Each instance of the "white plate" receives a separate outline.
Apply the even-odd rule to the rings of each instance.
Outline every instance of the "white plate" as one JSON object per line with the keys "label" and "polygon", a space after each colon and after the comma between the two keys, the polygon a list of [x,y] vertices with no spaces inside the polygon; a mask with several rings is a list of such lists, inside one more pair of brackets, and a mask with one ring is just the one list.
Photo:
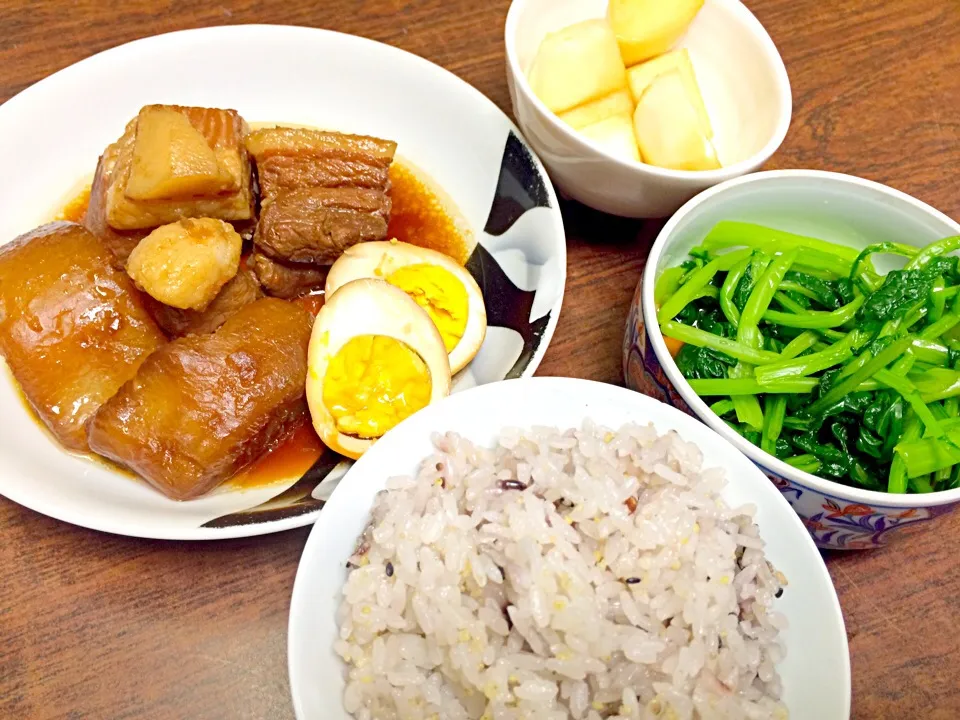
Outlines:
{"label": "white plate", "polygon": [[779,667],[785,690],[784,699],[793,720],[846,720],[850,711],[851,682],[847,639],[839,603],[828,572],[808,533],[785,499],[752,462],[719,435],[690,416],[646,396],[614,386],[567,378],[530,378],[493,384],[446,399],[406,420],[356,463],[347,482],[338,488],[312,530],[302,556],[293,592],[288,631],[288,661],[295,712],[299,720],[350,720],[342,706],[344,664],[331,648],[338,636],[335,617],[346,575],[345,564],[366,524],[375,494],[384,488],[388,477],[415,472],[419,463],[431,453],[431,433],[454,431],[478,443],[491,444],[504,425],[578,427],[586,417],[613,428],[628,422],[651,423],[661,432],[674,428],[684,439],[697,443],[703,452],[705,465],[725,468],[729,484],[722,495],[733,505],[751,501],[759,508],[756,517],[770,559],[791,581],[776,606],[789,620],[789,629],[783,633],[788,655]]}
{"label": "white plate", "polygon": [[[100,53],[39,82],[0,107],[0,153],[10,171],[0,177],[4,209],[0,216],[0,244],[49,220],[60,204],[91,177],[99,154],[122,133],[125,125],[145,103],[165,103],[234,108],[249,121],[299,124],[385,137],[398,141],[398,154],[428,174],[452,199],[479,241],[469,264],[484,290],[491,327],[477,359],[457,378],[457,389],[534,372],[555,329],[565,285],[566,255],[563,228],[554,191],[541,165],[524,144],[512,123],[491,101],[452,74],[416,56],[370,40],[316,29],[276,26],[235,26],[186,31],[144,39]],[[38,512],[82,526],[126,535],[173,539],[205,539],[257,535],[313,523],[330,488],[336,475],[320,467],[266,509],[261,505],[279,495],[285,486],[215,493],[192,502],[175,503],[146,486],[94,462],[63,451],[28,415],[7,373],[0,380],[0,494]]]}

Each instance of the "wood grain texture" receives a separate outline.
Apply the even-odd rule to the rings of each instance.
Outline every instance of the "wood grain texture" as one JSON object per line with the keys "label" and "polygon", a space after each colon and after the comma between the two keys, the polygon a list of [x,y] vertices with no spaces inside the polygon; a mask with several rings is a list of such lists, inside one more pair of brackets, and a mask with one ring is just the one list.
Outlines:
{"label": "wood grain texture", "polygon": [[[306,529],[255,539],[203,544],[140,541],[101,534],[57,523],[0,498],[0,718],[181,719],[292,719],[286,671],[286,624],[291,588]],[[806,167],[850,172],[893,185],[960,219],[960,4],[952,0],[747,0],[783,53],[792,80],[795,108],[790,134],[768,167]],[[501,40],[507,0],[476,4],[465,0],[271,0],[201,3],[184,0],[131,0],[118,4],[87,0],[0,1],[0,99],[6,99],[45,76],[99,50],[140,37],[189,27],[252,22],[302,24],[364,35],[415,52],[455,72],[509,112]],[[960,512],[919,528],[889,550],[827,556],[847,620],[853,666],[855,719],[952,718],[960,716],[959,650],[956,623],[960,610]],[[573,204],[564,204],[570,254],[567,293],[557,332],[540,372],[621,383],[620,346],[627,309],[647,251],[661,224],[610,218]]]}

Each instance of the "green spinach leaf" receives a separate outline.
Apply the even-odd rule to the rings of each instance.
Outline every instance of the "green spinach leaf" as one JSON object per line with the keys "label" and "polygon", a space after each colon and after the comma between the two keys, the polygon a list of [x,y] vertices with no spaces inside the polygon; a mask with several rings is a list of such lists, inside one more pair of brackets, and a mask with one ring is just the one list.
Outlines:
{"label": "green spinach leaf", "polygon": [[727,368],[736,365],[736,360],[724,354],[708,348],[704,348],[686,344],[681,349],[675,358],[678,368],[685,378],[692,379],[727,378]]}

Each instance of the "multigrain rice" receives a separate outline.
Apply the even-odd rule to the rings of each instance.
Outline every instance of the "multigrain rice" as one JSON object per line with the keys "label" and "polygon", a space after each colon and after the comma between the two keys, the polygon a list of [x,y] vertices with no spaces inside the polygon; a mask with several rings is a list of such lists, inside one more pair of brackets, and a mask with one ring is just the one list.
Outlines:
{"label": "multigrain rice", "polygon": [[703,469],[700,449],[671,432],[660,436],[652,426],[628,425],[615,432],[587,423],[580,429],[505,429],[494,449],[481,448],[454,434],[434,437],[436,453],[424,461],[417,477],[392,478],[373,506],[371,521],[348,565],[350,569],[338,618],[340,633],[334,650],[347,662],[344,708],[358,720],[508,720],[750,718],[786,718],[776,666],[785,653],[777,637],[786,620],[771,607],[786,580],[766,562],[751,506],[731,508],[722,500],[723,470]]}

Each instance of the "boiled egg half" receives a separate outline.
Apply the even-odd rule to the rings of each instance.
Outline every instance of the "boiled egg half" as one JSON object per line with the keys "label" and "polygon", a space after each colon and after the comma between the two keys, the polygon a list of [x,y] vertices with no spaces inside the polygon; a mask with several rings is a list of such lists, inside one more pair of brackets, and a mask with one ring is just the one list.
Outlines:
{"label": "boiled egg half", "polygon": [[439,330],[425,310],[403,290],[383,280],[365,278],[346,282],[328,296],[316,319],[309,344],[306,395],[314,427],[323,442],[334,451],[356,460],[390,429],[415,412],[449,394],[451,375],[447,352]]}
{"label": "boiled egg half", "polygon": [[425,310],[438,329],[449,357],[450,371],[455,374],[468,364],[478,352],[486,334],[487,318],[481,290],[467,270],[445,254],[433,250],[394,240],[359,243],[346,250],[331,267],[326,281],[325,292],[328,298],[335,295],[345,284],[360,278],[374,278],[382,280],[402,290]]}

